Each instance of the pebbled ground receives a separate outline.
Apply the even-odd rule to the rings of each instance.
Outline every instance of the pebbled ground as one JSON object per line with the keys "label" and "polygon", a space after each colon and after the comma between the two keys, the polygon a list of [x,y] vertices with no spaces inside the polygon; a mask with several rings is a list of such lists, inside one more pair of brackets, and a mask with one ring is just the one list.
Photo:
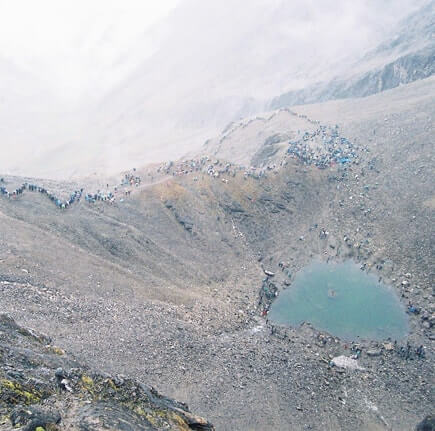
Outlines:
{"label": "pebbled ground", "polygon": [[[36,195],[12,201],[0,199],[0,305],[20,323],[53,335],[54,342],[94,368],[132,376],[183,402],[224,430],[410,430],[433,410],[433,345],[434,339],[433,250],[433,79],[364,99],[293,108],[310,119],[333,125],[337,122],[344,136],[368,149],[358,162],[341,171],[337,166],[322,170],[293,160],[261,179],[245,178],[242,171],[217,179],[203,173],[176,177],[138,191],[124,202],[109,206],[102,203],[90,206],[83,202],[63,214]],[[259,302],[265,271],[271,271],[278,293],[290,283],[292,275],[313,258],[338,260],[352,258],[395,288],[405,307],[411,302],[421,313],[411,314],[409,338],[390,349],[390,339],[380,343],[362,342],[361,370],[339,369],[330,365],[330,360],[339,355],[351,356],[354,343],[347,343],[307,325],[292,329],[277,327],[260,316],[266,303]],[[270,130],[271,136],[292,126],[285,114]],[[255,146],[252,154],[275,157],[278,153],[262,152]],[[424,344],[425,358],[417,357],[414,349]],[[410,354],[404,358],[399,347],[409,348]],[[288,271],[281,271],[280,262],[285,262]]]}

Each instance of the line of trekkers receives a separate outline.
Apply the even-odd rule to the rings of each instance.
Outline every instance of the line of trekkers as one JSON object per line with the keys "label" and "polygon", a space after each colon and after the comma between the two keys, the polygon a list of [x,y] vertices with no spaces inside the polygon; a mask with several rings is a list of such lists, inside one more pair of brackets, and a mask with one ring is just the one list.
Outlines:
{"label": "line of trekkers", "polygon": [[[45,187],[34,184],[24,183],[18,188],[12,191],[8,191],[6,187],[1,184],[6,184],[4,178],[0,178],[0,194],[8,198],[15,198],[23,194],[25,190],[33,192],[37,192],[47,196],[59,209],[66,209],[76,202],[79,202],[85,190],[82,188],[71,193],[68,199],[61,199],[46,189]],[[116,198],[115,194],[118,192],[118,187],[115,187],[113,193],[112,191],[105,193],[99,190],[95,193],[86,193],[84,196],[86,202],[91,204],[98,201],[102,201],[110,203],[114,203]],[[135,185],[137,188],[141,183],[141,178],[135,174],[127,173],[121,181],[121,186]],[[123,190],[125,196],[130,196],[132,190]],[[134,173],[137,169],[132,169]],[[124,201],[121,197],[120,202]],[[109,188],[109,184],[107,184],[107,188]]]}
{"label": "line of trekkers", "polygon": [[75,202],[79,202],[83,192],[83,189],[77,190],[72,193],[68,199],[64,200],[59,199],[57,196],[50,192],[45,188],[34,184],[24,183],[23,185],[16,189],[10,192],[5,186],[0,186],[0,193],[4,196],[9,198],[13,198],[23,194],[25,190],[33,192],[37,192],[47,196],[58,208],[65,209],[67,208]]}
{"label": "line of trekkers", "polygon": [[85,198],[86,202],[90,203],[94,203],[97,201],[105,201],[114,202],[115,198],[114,194],[110,191],[107,195],[102,193],[99,190],[98,192],[94,194],[86,193]]}

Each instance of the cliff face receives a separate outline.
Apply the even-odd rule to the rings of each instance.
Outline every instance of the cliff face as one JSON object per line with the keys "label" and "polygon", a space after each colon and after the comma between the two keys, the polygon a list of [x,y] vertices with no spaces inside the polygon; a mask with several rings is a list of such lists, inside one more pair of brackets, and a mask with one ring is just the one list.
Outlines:
{"label": "cliff face", "polygon": [[376,68],[368,72],[354,76],[350,79],[338,79],[331,82],[318,84],[312,87],[297,91],[288,92],[276,98],[272,102],[271,107],[275,109],[287,106],[320,102],[329,100],[358,97],[363,97],[371,95],[422,79],[429,77],[435,73],[435,48],[433,47],[427,47],[417,52],[412,52],[399,57],[395,60],[379,68]]}
{"label": "cliff face", "polygon": [[0,315],[0,430],[9,430],[13,427],[25,431],[58,430],[67,428],[71,430],[94,431],[105,429],[130,430],[214,430],[213,426],[205,420],[190,413],[186,405],[162,396],[152,388],[127,378],[96,373],[82,366],[69,356],[61,349],[50,344],[50,339],[43,335],[37,334],[18,325],[8,315]]}
{"label": "cliff face", "polygon": [[432,76],[435,71],[435,45],[432,37],[435,27],[435,2],[431,1],[419,10],[401,22],[396,30],[395,35],[364,56],[349,68],[348,72],[330,81],[321,82],[303,89],[286,92],[272,100],[271,105],[272,109],[301,104],[307,104],[336,99],[359,97],[364,97]]}

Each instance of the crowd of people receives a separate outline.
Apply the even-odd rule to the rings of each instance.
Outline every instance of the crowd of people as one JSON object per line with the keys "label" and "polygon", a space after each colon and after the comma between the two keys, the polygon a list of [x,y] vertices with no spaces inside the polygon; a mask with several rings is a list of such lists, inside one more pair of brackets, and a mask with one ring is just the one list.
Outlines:
{"label": "crowd of people", "polygon": [[[197,172],[202,172],[214,178],[219,178],[223,175],[234,177],[238,172],[243,172],[244,179],[250,177],[256,179],[267,177],[268,173],[277,171],[288,163],[288,158],[295,158],[305,165],[313,165],[321,169],[337,164],[342,166],[358,161],[358,154],[362,149],[345,137],[340,136],[338,125],[332,126],[321,125],[318,121],[312,120],[306,116],[289,111],[290,114],[304,119],[316,127],[314,131],[298,131],[296,139],[287,140],[288,148],[280,160],[266,160],[259,166],[253,166],[247,167],[230,163],[208,156],[203,156],[197,159],[183,160],[177,163],[171,161],[160,165],[157,169],[157,174],[163,174],[175,176],[182,176]],[[226,182],[229,180],[221,179]]]}
{"label": "crowd of people", "polygon": [[[48,197],[49,200],[55,204],[58,208],[65,209],[74,203],[80,201],[83,191],[83,189],[77,190],[72,193],[67,199],[61,199],[54,194],[49,191],[45,188],[35,184],[23,183],[20,187],[12,191],[8,191],[5,186],[0,186],[0,193],[4,196],[8,198],[14,198],[19,196],[23,194],[25,190],[42,194]],[[2,179],[2,183],[4,183],[4,179]]]}
{"label": "crowd of people", "polygon": [[[202,172],[213,178],[220,178],[223,182],[228,183],[228,177],[235,177],[238,172],[242,172],[245,179],[249,177],[256,179],[267,177],[270,172],[276,172],[288,163],[288,158],[295,158],[305,165],[313,165],[321,169],[326,168],[335,164],[345,165],[352,162],[356,162],[360,148],[350,142],[347,138],[340,136],[338,126],[325,126],[314,120],[310,120],[307,116],[288,111],[292,115],[297,116],[316,126],[315,131],[298,131],[296,139],[289,140],[287,149],[280,160],[264,160],[260,166],[245,167],[207,156],[202,156],[196,159],[183,160],[176,163],[171,161],[158,166],[156,174],[165,175],[180,176]],[[134,167],[133,170],[124,174],[119,185],[109,192],[109,183],[106,191],[99,190],[95,193],[85,193],[84,198],[87,203],[92,204],[98,201],[114,203],[118,197],[121,202],[132,193],[130,187],[139,187],[142,182]],[[41,186],[25,183],[14,191],[8,191],[6,187],[1,185],[5,183],[3,178],[0,178],[0,194],[10,198],[15,198],[27,190],[44,194],[59,208],[66,209],[74,203],[79,202],[83,194],[83,188],[75,191],[66,199],[62,199]],[[196,175],[193,180],[199,180]]]}
{"label": "crowd of people", "polygon": [[141,177],[135,174],[137,168],[133,168],[133,173],[126,173],[123,178],[121,182],[121,186],[134,186],[138,187],[141,183]]}
{"label": "crowd of people", "polygon": [[[123,201],[125,196],[130,196],[132,190],[124,188],[127,186],[134,185],[137,187],[141,184],[141,177],[135,174],[129,173],[125,174],[120,183],[122,190],[118,190],[118,186],[115,186],[113,191],[104,192],[99,190],[95,193],[85,193],[83,188],[76,190],[65,199],[60,198],[54,193],[49,191],[46,187],[31,183],[24,183],[19,187],[11,191],[7,190],[5,179],[0,177],[0,195],[10,199],[14,199],[21,195],[26,191],[35,192],[44,195],[59,209],[66,209],[75,203],[79,203],[83,195],[87,203],[91,204],[99,201],[103,202],[114,203],[116,198],[116,194],[121,195],[120,201]],[[109,188],[109,184],[107,184],[107,189]],[[132,172],[136,172],[135,168]]]}
{"label": "crowd of people", "polygon": [[22,194],[23,193],[25,189],[24,185],[22,185],[22,186],[10,192],[10,191],[6,190],[8,189],[4,186],[0,186],[0,193],[8,198],[15,197]]}
{"label": "crowd of people", "polygon": [[92,194],[88,192],[85,196],[85,201],[89,203],[94,203],[98,201],[102,201],[106,202],[107,201],[111,203],[115,202],[115,196],[112,192],[108,192],[107,194],[103,193],[99,190],[98,189],[97,193]]}
{"label": "crowd of people", "polygon": [[182,176],[197,172],[197,173],[202,172],[213,178],[220,178],[224,182],[229,181],[225,178],[221,178],[224,176],[235,177],[238,172],[242,172],[245,178],[251,177],[255,179],[266,177],[268,172],[275,170],[280,166],[284,166],[286,163],[285,159],[278,164],[273,163],[260,167],[252,166],[247,168],[242,165],[237,165],[230,162],[223,161],[218,159],[214,159],[208,156],[204,156],[198,159],[194,159],[184,160],[178,163],[170,162],[160,165],[157,169],[157,173],[175,176]]}
{"label": "crowd of people", "polygon": [[238,166],[228,162],[224,162],[218,159],[213,159],[208,156],[203,156],[197,159],[191,159],[185,160],[175,163],[171,161],[160,165],[157,169],[157,173],[175,176],[180,176],[202,172],[214,178],[219,178],[222,174],[227,174],[231,176],[235,176],[237,171],[240,171],[244,169],[242,166]]}
{"label": "crowd of people", "polygon": [[406,345],[407,346],[397,346],[397,344],[395,341],[394,348],[394,349],[399,356],[403,359],[407,360],[417,358],[424,358],[425,356],[425,349],[423,345],[421,345],[415,348],[411,346],[411,345],[408,341]]}
{"label": "crowd of people", "polygon": [[358,148],[351,143],[348,139],[339,135],[338,130],[338,126],[333,127],[324,126],[320,125],[314,132],[304,132],[299,139],[290,141],[287,153],[291,156],[298,158],[304,165],[314,165],[319,168],[324,169],[336,163],[344,164],[349,163],[357,158],[357,152]]}

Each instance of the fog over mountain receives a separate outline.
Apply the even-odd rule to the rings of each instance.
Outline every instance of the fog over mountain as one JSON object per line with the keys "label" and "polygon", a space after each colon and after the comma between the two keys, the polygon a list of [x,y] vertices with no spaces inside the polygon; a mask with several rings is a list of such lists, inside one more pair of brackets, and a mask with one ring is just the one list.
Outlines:
{"label": "fog over mountain", "polygon": [[[405,0],[380,2],[361,0],[350,3],[344,0],[318,2],[257,0],[249,2],[183,0],[170,3],[152,18],[133,1],[122,9],[116,2],[93,2],[90,8],[79,2],[81,14],[74,15],[56,6],[32,8],[22,15],[24,32],[3,25],[0,47],[0,146],[5,157],[2,161],[2,170],[12,173],[64,178],[96,172],[114,172],[134,165],[176,157],[200,147],[207,138],[217,134],[228,122],[265,110],[273,97],[291,90],[300,89],[316,82],[325,81],[346,72],[348,67],[382,42],[393,36],[398,22],[426,2]],[[44,27],[55,30],[67,26],[65,40],[42,36]],[[4,3],[1,21],[7,23],[10,11]]]}
{"label": "fog over mountain", "polygon": [[336,76],[330,81],[319,82],[313,85],[299,89],[293,89],[272,100],[271,109],[300,104],[314,103],[334,99],[366,96],[431,76],[435,71],[435,2],[431,1],[415,12],[403,19],[396,27],[397,31],[378,46],[364,55],[355,62],[348,64],[346,72]]}
{"label": "fog over mountain", "polygon": [[435,431],[434,400],[435,306],[433,289],[435,252],[434,134],[435,102],[435,0],[74,0],[0,0],[0,431],[122,430],[177,431]]}

